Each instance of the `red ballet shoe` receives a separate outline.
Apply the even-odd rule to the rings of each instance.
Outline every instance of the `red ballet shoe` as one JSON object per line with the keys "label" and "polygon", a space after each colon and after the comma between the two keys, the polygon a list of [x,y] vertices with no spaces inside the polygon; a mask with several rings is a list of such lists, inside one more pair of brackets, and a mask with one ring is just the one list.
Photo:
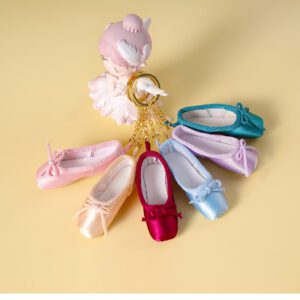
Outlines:
{"label": "red ballet shoe", "polygon": [[142,220],[146,222],[150,234],[155,241],[163,241],[171,239],[177,235],[178,227],[178,218],[182,218],[181,213],[178,213],[177,210],[173,195],[171,179],[171,173],[163,157],[158,152],[150,150],[150,143],[146,141],[146,151],[138,159],[136,171],[136,182],[137,190],[144,212],[144,216]]}

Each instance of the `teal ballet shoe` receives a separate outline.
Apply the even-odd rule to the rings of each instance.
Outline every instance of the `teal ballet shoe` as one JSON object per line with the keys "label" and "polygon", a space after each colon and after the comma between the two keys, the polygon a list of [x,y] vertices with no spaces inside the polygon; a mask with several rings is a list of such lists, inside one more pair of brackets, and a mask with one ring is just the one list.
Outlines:
{"label": "teal ballet shoe", "polygon": [[262,118],[250,112],[248,108],[243,106],[242,103],[238,103],[234,106],[223,104],[210,104],[186,107],[183,108],[178,111],[178,118],[177,122],[173,124],[169,123],[172,127],[176,127],[178,125],[183,125],[198,131],[209,133],[218,133],[236,137],[247,138],[256,138],[262,136],[265,130],[264,127],[264,122]]}

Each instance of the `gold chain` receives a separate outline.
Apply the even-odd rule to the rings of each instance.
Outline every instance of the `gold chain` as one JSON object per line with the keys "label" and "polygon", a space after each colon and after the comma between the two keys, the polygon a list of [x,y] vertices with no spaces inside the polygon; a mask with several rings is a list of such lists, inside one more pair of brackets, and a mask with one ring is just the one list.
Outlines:
{"label": "gold chain", "polygon": [[139,98],[135,96],[137,79],[142,77],[146,77],[151,79],[159,88],[160,86],[159,82],[157,78],[150,74],[137,73],[128,81],[127,88],[127,95],[130,100],[135,104],[138,110],[138,119],[135,125],[134,131],[132,136],[129,141],[132,145],[140,149],[146,139],[150,142],[157,141],[161,142],[169,137],[169,127],[166,122],[167,120],[164,113],[160,109],[157,101],[160,95],[153,96],[147,93]]}

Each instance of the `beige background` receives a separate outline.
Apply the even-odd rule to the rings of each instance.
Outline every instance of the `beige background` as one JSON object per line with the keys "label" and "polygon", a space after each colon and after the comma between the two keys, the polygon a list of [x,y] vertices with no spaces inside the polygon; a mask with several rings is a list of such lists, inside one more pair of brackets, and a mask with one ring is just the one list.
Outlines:
{"label": "beige background", "polygon": [[[0,1],[0,69],[1,97],[0,126],[1,130],[0,259],[0,292],[300,292],[300,237],[299,154],[300,1],[97,1],[10,1]],[[251,177],[244,178],[205,161],[212,174],[224,182],[231,209],[227,215],[215,222],[208,222],[189,205],[183,193],[176,187],[176,202],[184,215],[177,238],[166,243],[156,243],[149,237],[145,224],[141,222],[142,211],[136,193],[129,198],[117,217],[106,239],[85,240],[79,233],[72,222],[72,216],[82,204],[88,192],[98,178],[89,178],[58,190],[42,191],[35,186],[35,170],[46,158],[45,142],[50,141],[55,148],[75,147],[112,139],[119,139],[125,143],[130,136],[133,128],[115,125],[113,120],[101,117],[92,107],[92,102],[88,97],[87,82],[104,71],[97,49],[98,40],[106,24],[120,19],[129,12],[135,12],[144,17],[151,16],[153,20],[150,31],[153,39],[153,50],[147,71],[156,75],[170,95],[164,102],[163,110],[174,117],[178,109],[184,106],[212,102],[234,103],[240,99],[255,112],[264,117],[267,130],[263,138],[250,142],[261,151],[259,167]]]}

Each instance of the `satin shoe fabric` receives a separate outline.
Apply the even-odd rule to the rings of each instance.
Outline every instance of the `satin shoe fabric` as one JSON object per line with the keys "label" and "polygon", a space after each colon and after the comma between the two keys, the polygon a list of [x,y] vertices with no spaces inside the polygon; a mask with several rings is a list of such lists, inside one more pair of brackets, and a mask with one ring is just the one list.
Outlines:
{"label": "satin shoe fabric", "polygon": [[194,153],[200,157],[207,158],[224,168],[243,175],[248,176],[255,170],[258,162],[258,151],[253,147],[247,145],[245,140],[222,135],[202,133],[184,126],[180,125],[173,130],[172,135],[173,138],[188,148]]}
{"label": "satin shoe fabric", "polygon": [[224,190],[221,181],[213,179],[211,175],[189,149],[175,140],[173,139],[169,139],[159,146],[159,151],[167,163],[177,183],[185,192],[189,200],[189,203],[193,205],[200,213],[210,220],[215,220],[224,214],[228,209],[228,204],[223,192]]}
{"label": "satin shoe fabric", "polygon": [[41,189],[52,189],[64,186],[85,177],[93,176],[102,172],[113,160],[127,151],[127,147],[123,148],[121,143],[115,139],[111,141],[104,142],[97,144],[76,148],[52,151],[49,144],[47,145],[48,157],[48,161],[38,168],[36,175],[37,186]]}
{"label": "satin shoe fabric", "polygon": [[146,142],[146,151],[138,159],[136,173],[136,185],[139,198],[143,208],[144,216],[142,220],[146,222],[149,233],[154,240],[159,242],[168,240],[173,238],[177,235],[178,227],[178,218],[183,217],[177,211],[172,189],[171,174],[167,164],[161,155],[155,151],[151,151],[149,142]]}
{"label": "satin shoe fabric", "polygon": [[108,228],[114,219],[121,207],[132,191],[135,177],[136,162],[135,159],[127,155],[122,155],[117,158],[106,170],[98,183],[94,186],[82,207],[75,215],[74,219],[79,230],[82,235],[87,238],[95,238],[104,235],[106,236]]}
{"label": "satin shoe fabric", "polygon": [[244,107],[242,103],[238,103],[234,106],[223,104],[210,104],[186,107],[183,108],[178,111],[177,122],[173,124],[169,123],[173,128],[179,125],[183,125],[198,131],[209,133],[218,133],[231,136],[245,138],[256,138],[262,136],[265,130],[264,126],[264,122],[262,118],[255,114],[250,112],[248,107]]}

